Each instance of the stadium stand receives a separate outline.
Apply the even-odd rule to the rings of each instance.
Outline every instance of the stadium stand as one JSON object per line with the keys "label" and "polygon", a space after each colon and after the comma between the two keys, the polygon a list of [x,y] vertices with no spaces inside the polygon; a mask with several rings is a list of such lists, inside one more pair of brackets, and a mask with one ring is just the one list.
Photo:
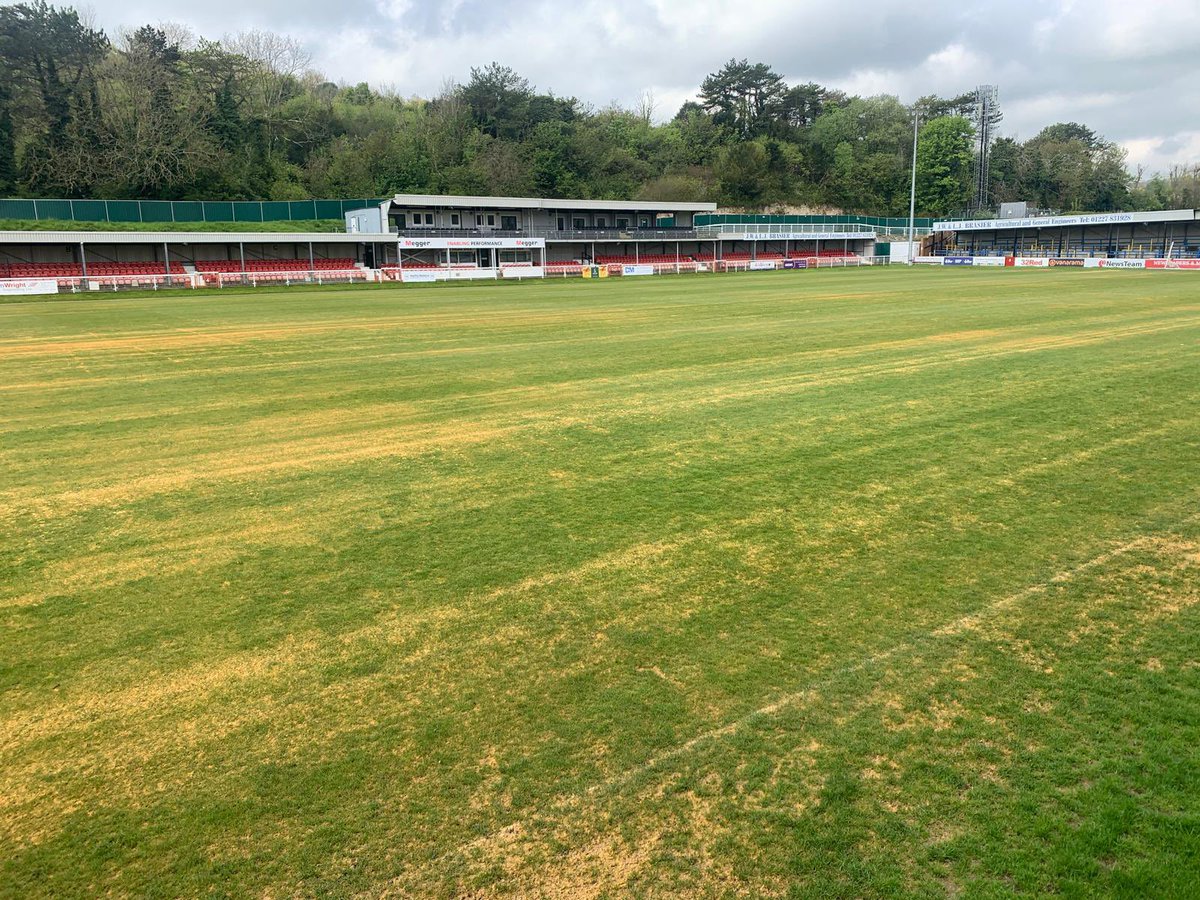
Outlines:
{"label": "stadium stand", "polygon": [[[83,265],[76,263],[14,263],[0,265],[0,277],[23,278],[62,277],[83,277]],[[87,270],[90,275],[101,276],[149,276],[166,274],[163,263],[149,262],[116,263],[112,262],[96,262],[88,264]],[[186,273],[182,263],[172,262],[169,269],[171,275],[182,275]]]}
{"label": "stadium stand", "polygon": [[[70,290],[97,290],[120,286],[116,278],[145,279],[156,287],[181,275],[191,287],[286,282],[376,280],[391,279],[404,270],[433,270],[441,278],[499,275],[517,264],[537,269],[529,275],[576,275],[593,264],[608,268],[608,274],[620,274],[622,265],[653,265],[655,272],[732,271],[779,267],[784,259],[853,255],[866,259],[878,235],[863,223],[855,223],[848,239],[842,221],[803,222],[802,233],[778,233],[756,217],[723,216],[720,222],[697,223],[696,216],[716,213],[714,203],[607,201],[579,199],[398,195],[391,199],[344,211],[346,231],[300,234],[273,232],[143,232],[139,238],[115,237],[103,230],[51,237],[46,233],[0,232],[0,260],[10,264],[0,275],[18,278],[46,274],[71,281]],[[106,266],[89,261],[125,256],[174,259],[168,278],[159,262]],[[88,259],[86,282],[80,266],[44,261]],[[835,243],[839,250],[805,251],[799,244],[815,248]],[[37,268],[16,265],[17,258],[41,261]]]}
{"label": "stadium stand", "polygon": [[[91,279],[113,285],[133,286],[154,285],[176,278],[187,278],[187,273],[182,263],[172,262],[169,267],[169,274],[161,262],[129,262],[125,263],[96,261],[87,265],[87,276]],[[75,287],[84,277],[84,267],[78,263],[22,263],[0,264],[0,278],[45,280],[56,279],[61,287]]]}
{"label": "stadium stand", "polygon": [[195,263],[196,272],[220,272],[224,273],[241,271],[254,272],[258,271],[267,272],[313,271],[351,269],[357,266],[352,258],[316,258],[311,262],[307,259],[246,259],[244,270],[240,260],[200,260]]}
{"label": "stadium stand", "polygon": [[618,265],[651,264],[666,264],[673,265],[677,262],[684,263],[692,260],[692,255],[682,254],[678,257],[673,254],[619,255],[602,255],[598,254],[595,261],[599,264]]}
{"label": "stadium stand", "polygon": [[348,258],[315,258],[311,262],[307,259],[246,259],[244,269],[241,260],[200,260],[195,263],[195,269],[207,285],[219,281],[223,275],[235,275],[243,273],[254,276],[259,280],[285,280],[292,274],[312,271],[334,273],[356,270],[357,266],[355,260]]}

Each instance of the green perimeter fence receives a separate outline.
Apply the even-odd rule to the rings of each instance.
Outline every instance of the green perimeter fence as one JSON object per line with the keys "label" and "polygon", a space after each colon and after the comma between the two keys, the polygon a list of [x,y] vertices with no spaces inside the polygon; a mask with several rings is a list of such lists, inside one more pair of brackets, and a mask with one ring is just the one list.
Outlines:
{"label": "green perimeter fence", "polygon": [[[63,199],[0,199],[0,219],[136,223],[201,222],[266,222],[341,219],[346,211],[379,205],[384,199],[320,199],[296,201],[174,201]],[[907,229],[908,218],[855,215],[782,215],[698,214],[695,218],[695,225],[740,224],[862,224],[886,230]],[[934,221],[929,218],[919,218],[915,220],[916,228],[928,231]]]}
{"label": "green perimeter fence", "polygon": [[158,223],[179,222],[267,222],[341,219],[346,211],[381,204],[381,199],[306,200],[298,201],[171,201],[64,199],[0,199],[0,219],[75,221],[80,222]]}

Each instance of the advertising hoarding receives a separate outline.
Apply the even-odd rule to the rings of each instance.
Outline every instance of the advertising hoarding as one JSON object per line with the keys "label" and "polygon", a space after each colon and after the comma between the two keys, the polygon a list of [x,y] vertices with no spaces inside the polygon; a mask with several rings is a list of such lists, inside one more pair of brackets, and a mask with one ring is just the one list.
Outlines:
{"label": "advertising hoarding", "polygon": [[472,249],[545,249],[545,238],[495,238],[483,237],[449,238],[442,237],[420,238],[401,237],[397,242],[402,250],[439,250]]}
{"label": "advertising hoarding", "polygon": [[0,281],[0,294],[9,295],[27,295],[50,294],[58,293],[59,289],[57,280],[51,279],[5,279]]}

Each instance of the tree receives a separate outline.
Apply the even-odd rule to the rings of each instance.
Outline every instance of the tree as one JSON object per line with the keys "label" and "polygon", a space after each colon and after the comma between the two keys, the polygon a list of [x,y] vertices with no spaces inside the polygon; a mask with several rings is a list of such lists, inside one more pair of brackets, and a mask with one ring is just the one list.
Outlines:
{"label": "tree", "polygon": [[104,65],[96,84],[97,112],[93,124],[99,147],[86,159],[75,159],[73,169],[82,175],[78,188],[104,196],[164,198],[175,195],[182,185],[190,184],[212,160],[217,146],[195,113],[201,101],[194,93],[194,84],[184,77],[181,49],[160,29],[146,26],[124,34],[122,52],[113,54]]}
{"label": "tree", "polygon": [[74,9],[58,9],[42,1],[0,8],[0,79],[7,84],[9,101],[6,105],[15,125],[20,121],[24,141],[14,134],[14,156],[25,181],[35,189],[61,194],[76,194],[85,189],[98,143],[95,126],[97,111],[95,71],[110,45],[104,34],[82,23]]}
{"label": "tree", "polygon": [[652,201],[701,202],[708,200],[710,192],[708,186],[700,175],[680,173],[659,176],[643,183],[632,199]]}
{"label": "tree", "polygon": [[233,150],[237,145],[242,129],[242,124],[231,80],[226,80],[214,97],[212,114],[209,123],[209,130],[220,146],[227,150]]}
{"label": "tree", "polygon": [[576,190],[578,180],[572,171],[571,134],[569,127],[562,122],[544,122],[534,127],[530,136],[531,168],[534,189],[538,196],[556,197],[563,196],[580,196],[584,192]]}
{"label": "tree", "polygon": [[1021,145],[1012,137],[1001,137],[994,142],[991,152],[989,171],[989,194],[997,203],[1022,201],[1019,173],[1021,158]]}
{"label": "tree", "polygon": [[852,98],[828,108],[807,132],[811,163],[811,177],[818,182],[817,198],[821,203],[849,210],[895,215],[908,210],[908,170],[911,159],[912,125],[910,111],[894,97],[882,96],[869,98]]}
{"label": "tree", "polygon": [[521,121],[533,92],[530,83],[511,68],[493,62],[482,69],[474,68],[470,70],[470,80],[462,89],[462,98],[470,110],[475,123],[487,134],[495,138],[513,138],[521,133]]}
{"label": "tree", "polygon": [[958,116],[969,119],[975,110],[976,102],[976,95],[973,91],[951,98],[943,98],[936,95],[928,95],[919,99],[915,105],[921,112],[922,117],[927,120],[937,118]]}
{"label": "tree", "polygon": [[779,101],[779,116],[782,123],[791,128],[801,128],[811,126],[822,112],[827,94],[824,88],[818,84],[811,82],[789,88]]}
{"label": "tree", "polygon": [[247,102],[253,115],[261,121],[266,130],[268,149],[274,149],[285,123],[281,110],[286,100],[300,92],[299,77],[311,66],[311,55],[300,41],[292,37],[252,28],[225,40],[225,47],[246,61],[241,80],[246,90]]}
{"label": "tree", "polygon": [[1124,154],[1120,147],[1107,141],[1089,128],[1077,123],[1057,123],[1044,129],[1021,147],[1020,179],[1023,191],[1041,207],[1066,210],[1104,210],[1117,208],[1128,201],[1130,177],[1124,167]]}
{"label": "tree", "polygon": [[16,93],[24,93],[27,102],[37,102],[52,146],[62,142],[78,104],[79,91],[87,74],[99,63],[109,46],[106,35],[81,23],[75,10],[52,7],[42,0],[32,3],[0,8],[0,62],[3,66],[3,75]]}
{"label": "tree", "polygon": [[472,113],[461,87],[449,79],[443,85],[440,93],[425,106],[421,124],[421,132],[426,152],[435,178],[443,171],[463,164],[465,151],[473,132]]}
{"label": "tree", "polygon": [[754,204],[762,198],[769,167],[769,158],[766,150],[759,142],[747,141],[726,148],[721,154],[714,169],[721,196],[726,202],[739,205]]}
{"label": "tree", "polygon": [[917,207],[926,215],[941,216],[965,208],[971,196],[970,171],[972,158],[971,147],[973,128],[968,120],[960,116],[944,116],[932,119],[924,124],[920,131],[916,164]]}
{"label": "tree", "polygon": [[473,165],[483,185],[485,194],[496,196],[521,196],[528,195],[532,188],[529,163],[520,143],[493,141],[489,142],[485,149],[474,158]]}
{"label": "tree", "polygon": [[1085,179],[1083,202],[1088,209],[1099,211],[1111,211],[1125,208],[1130,199],[1129,185],[1131,180],[1126,165],[1127,154],[1123,147],[1104,141],[1091,156],[1091,167]]}
{"label": "tree", "polygon": [[1078,123],[1057,123],[1046,127],[1032,140],[1035,142],[1064,144],[1077,141],[1090,151],[1100,149],[1104,142],[1092,129]]}
{"label": "tree", "polygon": [[0,82],[0,191],[7,193],[12,192],[16,184],[17,174],[13,120],[10,108],[11,99],[10,92],[6,84]]}
{"label": "tree", "polygon": [[1133,208],[1153,210],[1200,207],[1200,165],[1177,166],[1172,167],[1167,174],[1157,174],[1143,185],[1140,172],[1136,183],[1131,189],[1133,197],[1132,202]]}
{"label": "tree", "polygon": [[730,127],[735,133],[744,138],[763,133],[780,117],[787,86],[781,76],[762,63],[751,64],[746,60],[731,59],[721,70],[708,76],[700,86],[701,107],[712,116],[717,124]]}
{"label": "tree", "polygon": [[655,95],[652,89],[647,88],[639,95],[636,112],[637,116],[648,126],[652,125],[657,105]]}
{"label": "tree", "polygon": [[[708,197],[750,208],[804,204],[891,215],[907,211],[912,113],[893,96],[855,97],[808,81],[790,85],[766,64],[733,59],[705,79],[697,99],[684,103],[671,121],[655,125],[655,98],[647,91],[627,109],[615,105],[597,110],[568,97],[538,91],[516,71],[498,63],[472,69],[466,85],[448,81],[432,99],[410,97],[386,85],[338,85],[311,69],[309,53],[291,36],[248,30],[218,43],[177,25],[144,26],[120,32],[113,44],[72,10],[28,0],[0,8],[0,190],[47,196],[254,199],[381,195],[398,191],[523,194],[601,198],[694,199]],[[1139,179],[1133,190],[1121,150],[1081,123],[1056,123],[1023,144],[1001,137],[993,146],[990,188],[998,199],[1027,199],[1055,209],[1115,209],[1132,203],[1196,207],[1195,173]],[[974,112],[975,94],[919,100],[927,122],[920,163],[922,207],[934,212],[959,206],[963,181],[962,128],[941,121]]]}
{"label": "tree", "polygon": [[725,143],[726,131],[704,112],[698,104],[689,102],[684,104],[670,125],[679,137],[680,157],[679,162],[684,165],[702,165],[711,163],[720,147]]}

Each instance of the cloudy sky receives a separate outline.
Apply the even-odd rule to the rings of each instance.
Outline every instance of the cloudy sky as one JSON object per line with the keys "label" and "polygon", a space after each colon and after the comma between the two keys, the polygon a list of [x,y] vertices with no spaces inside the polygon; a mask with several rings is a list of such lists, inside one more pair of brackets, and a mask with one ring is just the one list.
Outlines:
{"label": "cloudy sky", "polygon": [[766,62],[793,82],[813,80],[857,94],[891,93],[908,102],[928,92],[951,96],[985,82],[999,85],[1004,133],[1027,139],[1051,121],[1081,121],[1128,148],[1130,165],[1155,170],[1200,161],[1200,0],[1029,0],[902,3],[785,0],[411,0],[90,0],[79,5],[107,30],[165,21],[179,22],[211,39],[252,27],[287,32],[305,43],[317,67],[334,80],[392,87],[400,93],[430,96],[449,78],[465,81],[471,68],[495,60],[514,67],[540,88],[602,106],[614,101],[631,106],[645,90],[653,93],[658,118],[669,118],[706,75],[734,56]]}

